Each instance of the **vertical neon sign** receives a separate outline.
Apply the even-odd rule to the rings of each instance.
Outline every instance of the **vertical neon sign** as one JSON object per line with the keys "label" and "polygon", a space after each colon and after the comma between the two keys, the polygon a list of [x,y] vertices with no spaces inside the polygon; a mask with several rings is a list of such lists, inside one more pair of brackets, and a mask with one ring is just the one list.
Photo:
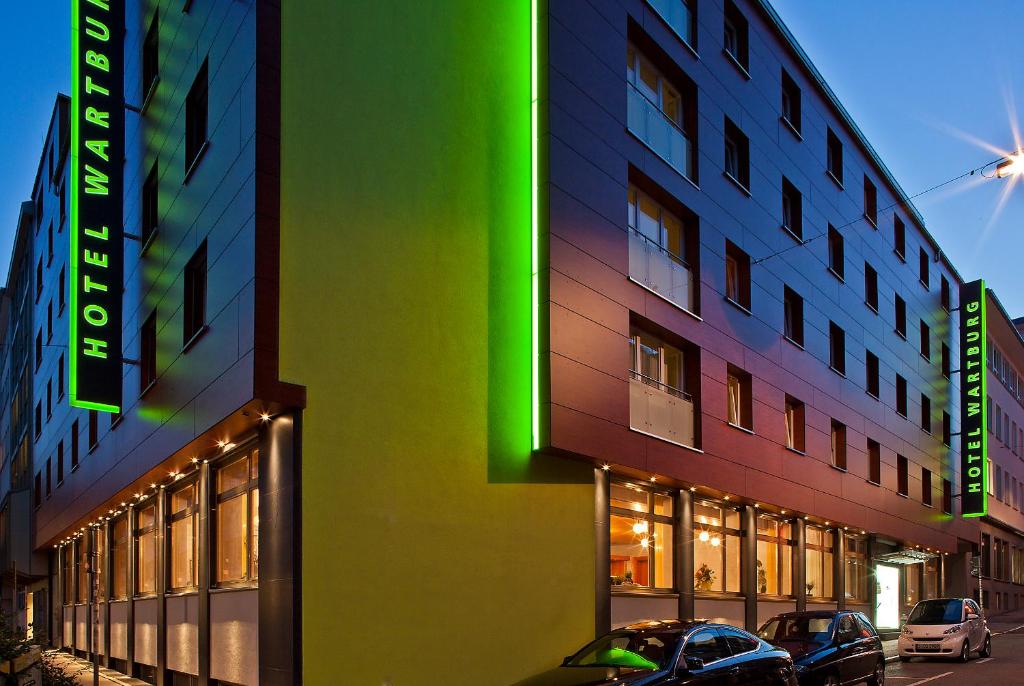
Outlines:
{"label": "vertical neon sign", "polygon": [[961,496],[963,517],[981,517],[988,513],[987,492],[988,478],[987,441],[987,338],[986,293],[983,279],[963,284],[960,290],[960,329],[961,457]]}
{"label": "vertical neon sign", "polygon": [[531,0],[531,64],[530,87],[531,127],[531,238],[532,354],[531,360],[532,370],[532,447],[535,451],[541,447],[540,424],[540,294],[539,280],[540,276],[539,241],[540,222],[539,141],[539,33],[538,0]]}
{"label": "vertical neon sign", "polygon": [[71,405],[108,412],[120,412],[122,383],[123,188],[124,163],[124,43],[125,9],[123,0],[72,0],[72,74],[70,172],[70,283],[69,392]]}

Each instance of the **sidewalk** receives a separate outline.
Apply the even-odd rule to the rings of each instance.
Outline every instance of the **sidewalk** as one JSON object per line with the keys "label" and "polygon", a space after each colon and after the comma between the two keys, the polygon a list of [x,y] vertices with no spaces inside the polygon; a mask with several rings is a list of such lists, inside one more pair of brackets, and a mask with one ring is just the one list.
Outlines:
{"label": "sidewalk", "polygon": [[[74,675],[81,686],[89,686],[93,685],[93,668],[92,663],[72,656],[60,651],[46,651],[46,655],[52,657],[56,663],[64,667],[67,672]],[[129,677],[110,669],[99,667],[99,686],[148,686],[145,682]]]}
{"label": "sidewalk", "polygon": [[[988,620],[988,625],[991,632],[995,636],[1015,630],[1024,628],[1024,611],[1014,611],[998,614]],[[898,659],[897,648],[897,639],[883,640],[883,648],[887,663]]]}

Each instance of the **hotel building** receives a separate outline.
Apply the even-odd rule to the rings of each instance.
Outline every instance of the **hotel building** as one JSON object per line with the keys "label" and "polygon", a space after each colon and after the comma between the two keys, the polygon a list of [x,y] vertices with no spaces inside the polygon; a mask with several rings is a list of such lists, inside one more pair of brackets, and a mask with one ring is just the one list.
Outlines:
{"label": "hotel building", "polygon": [[[106,667],[158,684],[509,683],[556,662],[596,633],[642,617],[706,617],[753,629],[778,611],[854,607],[890,632],[919,598],[972,593],[971,561],[979,552],[1024,550],[1018,510],[995,502],[981,524],[959,512],[959,276],[898,184],[766,0],[635,0],[403,3],[128,2],[125,54],[126,112],[123,407],[117,415],[68,405],[68,211],[68,102],[59,99],[33,196],[24,207],[5,299],[5,340],[26,340],[4,348],[4,489],[25,501],[2,556],[28,568],[34,630],[79,656],[97,653]],[[992,440],[993,489],[1024,490],[1024,475]],[[990,350],[1020,359],[1016,328],[992,314]],[[985,579],[989,608],[1008,608],[1021,592]],[[992,417],[1024,422],[994,382]]]}

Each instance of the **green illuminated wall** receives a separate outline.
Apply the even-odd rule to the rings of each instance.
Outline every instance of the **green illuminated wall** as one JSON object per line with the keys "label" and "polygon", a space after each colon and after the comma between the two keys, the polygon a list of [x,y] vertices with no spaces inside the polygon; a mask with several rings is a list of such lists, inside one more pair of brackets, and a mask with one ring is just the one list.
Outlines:
{"label": "green illuminated wall", "polygon": [[302,431],[303,664],[306,684],[335,683],[340,668],[352,684],[502,684],[557,663],[564,654],[592,635],[594,620],[593,472],[583,465],[548,456],[531,457],[531,389],[530,2],[483,3],[476,0],[352,3],[306,0],[282,5],[281,378],[308,388]]}

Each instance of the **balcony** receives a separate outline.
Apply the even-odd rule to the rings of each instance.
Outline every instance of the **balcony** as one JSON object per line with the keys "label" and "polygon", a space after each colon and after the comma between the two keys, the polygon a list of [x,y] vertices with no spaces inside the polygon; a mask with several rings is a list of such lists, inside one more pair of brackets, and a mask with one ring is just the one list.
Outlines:
{"label": "balcony", "polygon": [[677,171],[691,181],[695,182],[693,170],[693,147],[683,131],[653,103],[643,95],[631,84],[627,84],[627,126],[628,130]]}
{"label": "balcony", "polygon": [[634,281],[691,313],[696,313],[695,304],[695,292],[692,271],[684,261],[659,245],[638,230],[630,228],[629,233],[629,277]]}
{"label": "balcony", "polygon": [[630,428],[687,447],[695,447],[694,424],[694,408],[692,398],[689,394],[662,383],[631,370],[630,375]]}
{"label": "balcony", "polygon": [[687,2],[683,2],[679,0],[648,0],[649,5],[659,14],[668,25],[691,49],[693,45],[692,32],[692,16]]}

